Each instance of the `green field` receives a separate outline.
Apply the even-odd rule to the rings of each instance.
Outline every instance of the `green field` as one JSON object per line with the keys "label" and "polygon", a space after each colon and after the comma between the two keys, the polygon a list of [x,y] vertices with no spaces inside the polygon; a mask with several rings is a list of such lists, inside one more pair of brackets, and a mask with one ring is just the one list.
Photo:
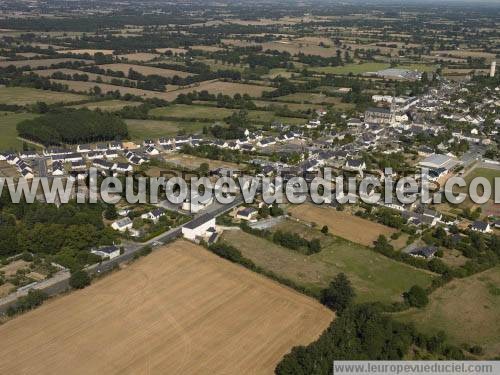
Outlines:
{"label": "green field", "polygon": [[22,141],[17,138],[17,134],[16,125],[20,122],[27,119],[31,119],[37,116],[37,115],[29,113],[18,113],[0,112],[0,151],[17,150],[21,150],[22,145]]}
{"label": "green field", "polygon": [[489,168],[484,168],[480,167],[474,169],[466,175],[465,180],[468,187],[470,183],[474,178],[481,177],[486,178],[489,182],[492,187],[492,191],[494,191],[493,186],[494,188],[494,182],[496,177],[500,178],[500,171],[499,169]]}
{"label": "green field", "polygon": [[170,106],[152,109],[148,114],[155,116],[164,116],[184,118],[208,119],[213,120],[222,120],[232,114],[233,110],[224,108],[220,108],[208,106],[198,105],[192,105],[176,104]]}
{"label": "green field", "polygon": [[414,309],[393,315],[401,320],[414,322],[418,329],[427,333],[434,333],[438,330],[444,330],[452,342],[459,345],[463,343],[483,346],[486,354],[490,357],[498,356],[500,352],[500,266],[463,279],[457,279],[434,292],[431,296],[429,305],[422,309]]}
{"label": "green field", "polygon": [[[210,123],[212,121],[221,121],[229,116],[237,110],[200,105],[189,105],[178,104],[170,106],[152,109],[148,114],[155,116],[164,116],[169,117],[205,120]],[[289,124],[302,124],[308,121],[302,118],[281,117],[275,115],[272,111],[250,110],[248,113],[249,122],[266,123],[271,123],[276,120]]]}
{"label": "green field", "polygon": [[131,140],[137,141],[152,138],[158,138],[164,136],[176,136],[182,129],[188,133],[193,133],[200,132],[205,124],[200,122],[199,123],[193,122],[160,121],[152,120],[142,120],[129,119],[125,120],[127,124]]}
{"label": "green field", "polygon": [[141,104],[140,102],[136,102],[121,100],[106,100],[97,102],[92,102],[71,106],[73,108],[87,108],[91,110],[100,109],[104,111],[116,111],[121,109],[126,106],[137,106]]}
{"label": "green field", "polygon": [[[361,74],[369,72],[374,72],[385,69],[389,68],[391,64],[383,63],[378,63],[372,62],[374,63],[348,64],[343,66],[331,67],[320,67],[310,68],[310,70],[321,73],[330,74]],[[436,70],[434,66],[422,64],[405,64],[395,67],[397,68],[413,70],[426,71],[431,71]]]}
{"label": "green field", "polygon": [[226,231],[223,235],[223,239],[240,250],[243,255],[265,269],[292,280],[301,285],[315,292],[319,292],[322,288],[326,287],[336,274],[342,272],[346,273],[352,282],[357,294],[357,301],[362,302],[389,302],[400,301],[402,293],[415,284],[425,287],[429,284],[433,276],[429,273],[389,259],[365,247],[337,237],[323,235],[315,229],[309,228],[303,225],[287,221],[284,230],[299,232],[305,237],[319,237],[322,242],[322,251],[317,254],[307,256],[279,246],[265,239],[240,231]]}
{"label": "green field", "polygon": [[76,102],[88,99],[87,96],[68,93],[34,89],[33,88],[17,87],[0,87],[0,103],[5,104],[13,104],[22,105],[33,104],[39,101],[49,104],[64,102],[64,103],[71,102]]}

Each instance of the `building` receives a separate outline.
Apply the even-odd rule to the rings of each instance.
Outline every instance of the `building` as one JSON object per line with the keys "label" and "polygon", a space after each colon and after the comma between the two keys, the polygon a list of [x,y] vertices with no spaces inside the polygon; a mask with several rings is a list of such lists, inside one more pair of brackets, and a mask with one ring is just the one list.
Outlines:
{"label": "building", "polygon": [[182,210],[189,211],[193,213],[197,213],[202,210],[204,209],[213,203],[213,197],[211,194],[210,196],[205,198],[205,197],[194,196],[193,202],[189,198],[184,201],[182,206]]}
{"label": "building", "polygon": [[490,77],[494,77],[496,73],[496,61],[492,61],[490,71]]}
{"label": "building", "polygon": [[459,164],[458,160],[454,158],[447,155],[441,154],[431,154],[418,163],[420,167],[432,169],[438,169],[443,168],[448,171],[452,169]]}
{"label": "building", "polygon": [[210,214],[205,214],[191,221],[182,227],[182,231],[183,237],[191,241],[198,242],[201,240],[207,240],[212,237],[215,231],[216,227],[216,221],[215,217]]}
{"label": "building", "polygon": [[369,123],[384,124],[391,125],[395,123],[395,114],[392,110],[388,108],[383,108],[374,107],[368,108],[365,112],[364,117],[364,121]]}
{"label": "building", "polygon": [[237,219],[249,221],[255,221],[256,216],[258,215],[258,211],[254,208],[250,207],[246,207],[242,208],[237,211],[235,216]]}
{"label": "building", "polygon": [[111,227],[115,230],[119,231],[120,232],[125,232],[133,228],[133,224],[132,220],[128,217],[125,217],[125,218],[118,220],[112,223]]}
{"label": "building", "polygon": [[430,246],[425,246],[427,247],[422,247],[416,248],[410,251],[409,253],[411,256],[418,257],[429,259],[433,258],[438,249],[436,248],[438,247]]}
{"label": "building", "polygon": [[470,225],[470,229],[473,231],[484,233],[488,233],[492,232],[492,230],[490,224],[485,222],[479,221],[475,221]]}
{"label": "building", "polygon": [[156,223],[157,223],[162,216],[165,216],[166,212],[166,210],[160,207],[141,215],[142,220],[143,219],[150,220]]}
{"label": "building", "polygon": [[411,80],[415,81],[416,80],[421,80],[422,74],[416,70],[412,70],[393,68],[381,70],[377,72],[376,71],[376,75],[387,79],[394,79]]}
{"label": "building", "polygon": [[107,258],[112,259],[118,257],[120,254],[120,248],[114,245],[110,246],[102,247],[100,248],[91,250],[91,253],[101,256],[103,258]]}

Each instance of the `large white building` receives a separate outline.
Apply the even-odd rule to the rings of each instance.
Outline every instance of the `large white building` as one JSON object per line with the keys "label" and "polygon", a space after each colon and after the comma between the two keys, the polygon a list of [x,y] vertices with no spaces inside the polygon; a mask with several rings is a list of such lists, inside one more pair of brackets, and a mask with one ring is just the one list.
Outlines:
{"label": "large white building", "polygon": [[216,225],[216,218],[209,214],[205,214],[193,220],[182,227],[182,231],[183,237],[191,241],[199,242],[199,240],[203,239],[208,241],[210,236],[211,236],[215,233]]}

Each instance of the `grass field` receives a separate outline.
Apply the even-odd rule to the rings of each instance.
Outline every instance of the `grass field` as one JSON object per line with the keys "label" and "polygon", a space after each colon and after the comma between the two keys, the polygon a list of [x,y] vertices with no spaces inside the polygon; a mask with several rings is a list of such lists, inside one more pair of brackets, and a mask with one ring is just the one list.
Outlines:
{"label": "grass field", "polygon": [[92,102],[71,106],[74,108],[87,108],[93,110],[98,108],[104,111],[116,111],[121,109],[126,106],[137,106],[141,104],[140,102],[127,101],[123,100],[105,100],[97,102]]}
{"label": "grass field", "polygon": [[[389,68],[391,64],[381,63],[364,63],[360,64],[348,64],[343,66],[331,67],[325,67],[311,68],[310,70],[322,73],[339,74],[361,74],[369,72],[374,72],[385,69]],[[426,71],[431,71],[435,70],[435,67],[431,65],[419,64],[404,64],[396,67],[396,68],[413,70]]]}
{"label": "grass field", "polygon": [[377,237],[382,234],[388,238],[397,231],[392,228],[361,218],[344,211],[337,211],[336,209],[329,207],[318,206],[310,204],[304,204],[300,205],[295,205],[289,208],[288,212],[295,218],[311,223],[315,223],[321,228],[324,224],[328,226],[330,233],[356,243],[366,246],[372,246]]}
{"label": "grass field", "polygon": [[46,303],[37,309],[14,319],[0,326],[0,373],[7,374],[33,373],[42,374],[213,374],[273,374],[276,365],[293,346],[307,344],[316,339],[332,320],[334,314],[317,302],[266,278],[219,258],[200,247],[183,241],[178,241],[163,248],[129,266],[126,270],[116,272],[96,282],[92,286]]}
{"label": "grass field", "polygon": [[324,236],[318,231],[299,224],[287,221],[281,229],[298,233],[307,238],[316,236],[322,240],[322,252],[308,256],[299,253],[279,246],[263,238],[251,235],[242,231],[226,231],[223,235],[223,239],[238,248],[244,256],[250,259],[258,265],[277,274],[292,280],[316,293],[327,286],[330,281],[340,272],[344,272],[352,282],[357,294],[357,301],[362,302],[389,302],[400,301],[402,293],[415,284],[425,287],[430,283],[432,275],[428,273],[389,259],[363,246],[332,236]]}
{"label": "grass field", "polygon": [[[62,69],[51,69],[35,70],[34,72],[38,75],[44,77],[51,77],[53,73],[58,72],[65,73],[63,74],[69,75],[80,74],[80,75],[84,74],[88,76],[89,81],[95,82],[99,79],[104,83],[110,83],[115,77],[105,75],[86,72],[75,69],[60,68]],[[137,83],[137,81],[129,80],[129,81]]]}
{"label": "grass field", "polygon": [[88,97],[81,95],[59,92],[34,89],[35,88],[17,87],[0,87],[0,103],[5,104],[13,104],[22,105],[33,104],[39,101],[42,101],[48,104],[63,102],[64,103],[81,101],[87,99]]}
{"label": "grass field", "polygon": [[[220,121],[230,116],[233,112],[237,112],[237,110],[199,105],[187,105],[177,104],[166,107],[152,109],[149,114],[156,116],[167,116],[183,118],[205,119],[207,120]],[[270,123],[276,120],[279,121],[290,124],[302,124],[308,121],[302,118],[294,118],[277,116],[271,111],[251,110],[247,112],[249,120],[260,123],[265,122]]]}
{"label": "grass field", "polygon": [[203,127],[207,124],[205,123],[198,122],[170,121],[144,120],[128,119],[124,121],[127,123],[131,140],[137,141],[141,141],[145,139],[158,138],[164,136],[172,136],[177,135],[180,130],[183,130],[189,133],[193,133],[200,132]]}
{"label": "grass field", "polygon": [[233,113],[233,110],[224,108],[211,107],[199,105],[189,105],[178,104],[160,108],[155,108],[150,111],[149,114],[155,116],[163,116],[182,117],[206,119],[217,120],[221,120],[229,116]]}
{"label": "grass field", "polygon": [[27,66],[31,67],[33,69],[38,69],[44,67],[49,67],[52,65],[61,63],[66,62],[71,62],[76,61],[92,63],[88,60],[77,59],[73,58],[61,58],[59,59],[46,59],[28,60],[6,61],[0,61],[0,68],[6,67],[12,65],[16,67],[20,67]]}
{"label": "grass field", "polygon": [[112,64],[100,65],[100,69],[101,68],[106,70],[109,69],[113,71],[118,71],[123,72],[128,77],[129,70],[132,69],[144,75],[156,75],[164,77],[172,77],[177,75],[182,78],[194,75],[186,72],[168,69],[158,68],[158,67],[138,65],[121,63],[116,63]]}
{"label": "grass field", "polygon": [[27,113],[16,113],[0,112],[0,151],[15,150],[22,150],[22,142],[17,138],[17,134],[16,125],[20,122],[27,119],[31,119],[37,116],[35,114]]}
{"label": "grass field", "polygon": [[199,168],[202,163],[207,163],[210,169],[214,169],[222,167],[237,169],[241,169],[241,165],[234,163],[223,161],[208,159],[190,155],[178,153],[173,154],[169,154],[164,156],[165,161],[168,163],[176,165],[176,166],[193,170]]}
{"label": "grass field", "polygon": [[431,296],[429,305],[419,310],[413,309],[406,312],[395,314],[398,319],[414,322],[422,332],[435,333],[437,329],[444,330],[449,338],[457,344],[466,343],[472,345],[482,345],[487,355],[492,358],[500,354],[500,267],[495,268],[463,279],[456,279],[434,292]]}
{"label": "grass field", "polygon": [[351,109],[355,106],[349,103],[342,103],[341,98],[335,97],[329,97],[324,94],[316,93],[295,93],[284,96],[279,97],[275,100],[280,101],[288,101],[296,103],[311,103],[311,105],[316,105],[316,107],[319,105],[330,105],[335,108],[344,110]]}

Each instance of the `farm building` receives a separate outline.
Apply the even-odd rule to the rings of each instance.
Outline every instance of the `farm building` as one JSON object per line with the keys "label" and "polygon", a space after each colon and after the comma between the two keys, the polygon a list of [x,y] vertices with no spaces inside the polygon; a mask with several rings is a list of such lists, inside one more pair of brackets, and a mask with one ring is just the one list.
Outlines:
{"label": "farm building", "polygon": [[205,214],[191,221],[184,226],[182,230],[183,237],[191,241],[198,242],[203,239],[208,241],[213,235],[215,233],[216,223],[215,217],[209,214]]}

